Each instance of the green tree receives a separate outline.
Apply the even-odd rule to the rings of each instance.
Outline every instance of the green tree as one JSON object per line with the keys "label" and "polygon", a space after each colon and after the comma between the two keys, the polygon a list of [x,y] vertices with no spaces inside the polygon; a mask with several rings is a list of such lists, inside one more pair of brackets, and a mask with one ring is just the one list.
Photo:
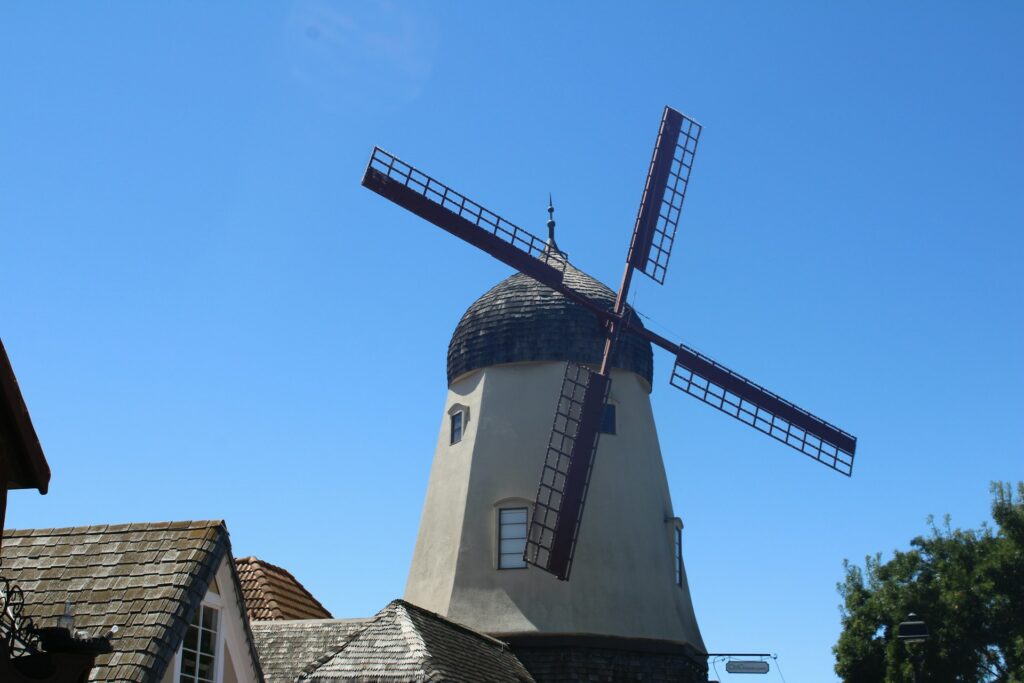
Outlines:
{"label": "green tree", "polygon": [[866,558],[863,568],[844,561],[845,579],[837,586],[844,603],[840,606],[843,631],[833,650],[836,657],[835,671],[847,683],[902,683],[913,680],[908,646],[896,639],[896,627],[912,611],[927,622],[931,638],[922,645],[914,645],[923,656],[922,680],[933,682],[972,682],[1024,683],[1024,482],[1016,486],[999,483],[991,485],[994,528],[987,523],[975,530],[952,529],[948,515],[941,528],[929,517],[930,534],[912,539],[909,551],[896,551],[892,559],[883,563],[880,553]]}

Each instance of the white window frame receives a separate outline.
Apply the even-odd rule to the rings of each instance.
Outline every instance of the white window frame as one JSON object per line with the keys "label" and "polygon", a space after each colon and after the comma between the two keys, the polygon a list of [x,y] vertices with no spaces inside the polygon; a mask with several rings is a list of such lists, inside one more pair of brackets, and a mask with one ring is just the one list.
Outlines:
{"label": "white window frame", "polygon": [[[200,605],[216,610],[218,614],[218,622],[216,634],[214,672],[214,683],[222,683],[224,670],[225,628],[224,621],[226,617],[225,603],[219,595],[209,591]],[[184,638],[179,646],[174,661],[173,679],[172,683],[180,683]],[[201,611],[201,606],[196,608]]]}
{"label": "white window frame", "polygon": [[525,512],[526,536],[522,537],[524,555],[529,532],[530,514],[530,507],[529,502],[516,498],[499,501],[495,506],[495,552],[494,556],[495,568],[500,571],[510,571],[528,569],[528,564],[522,559],[522,565],[510,566],[502,566],[502,554],[501,550],[502,534],[502,525],[501,520],[503,511],[517,511],[521,510]]}
{"label": "white window frame", "polygon": [[[464,413],[461,411],[454,411],[449,418],[449,429],[450,445],[454,445],[460,443],[464,437],[465,426]],[[456,433],[456,425],[458,429]]]}
{"label": "white window frame", "polygon": [[[470,417],[470,411],[468,406],[457,403],[448,408],[449,422],[448,426],[449,432],[449,445],[455,445],[462,442],[465,438]],[[459,437],[458,441],[454,440],[454,432],[453,427],[456,416],[461,414],[461,420]]]}

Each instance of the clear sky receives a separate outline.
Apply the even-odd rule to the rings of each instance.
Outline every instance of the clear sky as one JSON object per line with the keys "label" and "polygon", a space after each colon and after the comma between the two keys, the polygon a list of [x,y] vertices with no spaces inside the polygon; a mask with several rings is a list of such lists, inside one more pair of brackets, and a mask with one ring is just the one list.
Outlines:
{"label": "clear sky", "polygon": [[291,569],[337,616],[367,616],[402,594],[443,407],[447,342],[463,311],[510,270],[358,185],[370,150],[377,143],[529,230],[542,233],[549,190],[555,196],[560,244],[580,268],[617,284],[662,107],[670,103],[706,126],[665,286],[639,279],[634,303],[665,336],[678,338],[860,437],[854,475],[844,478],[667,386],[672,360],[657,353],[653,402],[676,511],[685,521],[685,559],[698,619],[710,650],[776,652],[788,683],[831,681],[843,559],[907,546],[932,513],[972,527],[988,517],[989,481],[1024,479],[1022,239],[1024,6],[1018,3],[574,3],[335,3],[313,0],[290,3],[4,3],[0,13],[0,329],[54,474],[50,495],[12,494],[8,523],[22,527],[206,518],[226,518],[237,556],[253,554]]}

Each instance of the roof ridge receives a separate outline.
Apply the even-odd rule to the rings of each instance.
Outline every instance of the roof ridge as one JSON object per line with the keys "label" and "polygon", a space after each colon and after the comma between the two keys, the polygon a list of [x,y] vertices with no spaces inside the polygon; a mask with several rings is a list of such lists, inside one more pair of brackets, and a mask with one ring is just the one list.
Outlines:
{"label": "roof ridge", "polygon": [[308,664],[294,680],[300,683],[316,680],[326,683],[344,680],[415,680],[425,682],[452,680],[453,673],[468,667],[477,673],[466,680],[534,681],[507,644],[403,599],[394,599],[362,627],[351,632],[342,643]]}
{"label": "roof ridge", "polygon": [[293,579],[295,577],[285,568],[275,564],[253,555],[250,555],[235,561],[237,562],[252,562],[277,570],[286,574]]}
{"label": "roof ridge", "polygon": [[5,538],[16,535],[61,535],[90,533],[120,532],[129,530],[136,531],[161,530],[184,530],[222,527],[226,528],[226,522],[222,519],[217,520],[193,520],[171,521],[138,522],[45,528],[20,528],[4,529],[3,534]]}
{"label": "roof ridge", "polygon": [[[201,603],[214,580],[218,569],[224,559],[231,557],[230,538],[225,524],[222,519],[216,524],[208,523],[197,528],[220,528],[221,532],[214,537],[214,546],[208,550],[206,561],[200,563],[198,571],[193,574],[184,592],[185,610],[179,610],[173,615],[171,623],[165,633],[164,640],[171,648],[172,653],[177,651],[183,641],[190,622],[195,610]],[[170,661],[164,661],[154,668],[155,680],[162,680]],[[169,529],[171,523],[163,523],[167,525],[158,528]],[[133,531],[142,531],[136,527]],[[195,527],[185,526],[190,529]]]}
{"label": "roof ridge", "polygon": [[394,606],[395,617],[398,622],[403,639],[414,655],[423,662],[423,669],[433,668],[434,658],[427,644],[423,634],[411,618],[408,605],[396,599],[388,607]]}
{"label": "roof ridge", "polygon": [[302,681],[312,674],[318,669],[343,651],[346,647],[378,622],[382,620],[388,608],[393,603],[388,603],[390,604],[368,620],[364,628],[356,629],[344,639],[342,643],[332,648],[321,656],[304,667],[296,678],[296,681]]}
{"label": "roof ridge", "polygon": [[438,620],[453,627],[458,630],[470,635],[474,636],[483,641],[504,650],[510,650],[509,645],[505,642],[491,636],[475,630],[465,625],[447,618],[437,613],[399,598],[394,600],[389,604],[400,604],[415,611]]}

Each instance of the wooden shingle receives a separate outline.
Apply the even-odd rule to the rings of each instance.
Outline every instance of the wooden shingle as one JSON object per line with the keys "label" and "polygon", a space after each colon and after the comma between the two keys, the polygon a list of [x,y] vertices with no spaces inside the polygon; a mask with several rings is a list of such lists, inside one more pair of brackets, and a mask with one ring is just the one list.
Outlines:
{"label": "wooden shingle", "polygon": [[354,635],[367,626],[371,619],[336,619],[308,620],[289,621],[252,621],[251,626],[266,683],[293,683],[304,670],[334,653]]}
{"label": "wooden shingle", "polygon": [[75,628],[91,636],[101,636],[117,625],[118,633],[111,638],[113,652],[98,656],[89,680],[140,683],[159,683],[177,651],[189,623],[224,559],[230,560],[229,536],[223,521],[195,521],[29,530],[5,530],[5,542],[0,554],[4,577],[22,589],[25,597],[25,612],[37,627],[55,626],[68,601],[74,605]]}
{"label": "wooden shingle", "polygon": [[[469,307],[454,331],[448,350],[447,373],[449,383],[471,371],[499,364],[534,361],[570,361],[582,364],[599,364],[603,351],[606,335],[601,322],[593,313],[526,275],[517,273],[492,288]],[[650,383],[652,379],[653,357],[650,343],[630,331],[621,336],[612,358],[612,367],[633,371]],[[609,288],[566,262],[564,274],[564,282],[610,312],[616,295]],[[628,306],[633,323],[643,326]]]}
{"label": "wooden shingle", "polygon": [[394,600],[335,651],[306,669],[298,680],[313,683],[332,683],[344,681],[367,681],[475,683],[481,681],[492,683],[530,683],[534,680],[505,643],[475,631],[403,600]]}

